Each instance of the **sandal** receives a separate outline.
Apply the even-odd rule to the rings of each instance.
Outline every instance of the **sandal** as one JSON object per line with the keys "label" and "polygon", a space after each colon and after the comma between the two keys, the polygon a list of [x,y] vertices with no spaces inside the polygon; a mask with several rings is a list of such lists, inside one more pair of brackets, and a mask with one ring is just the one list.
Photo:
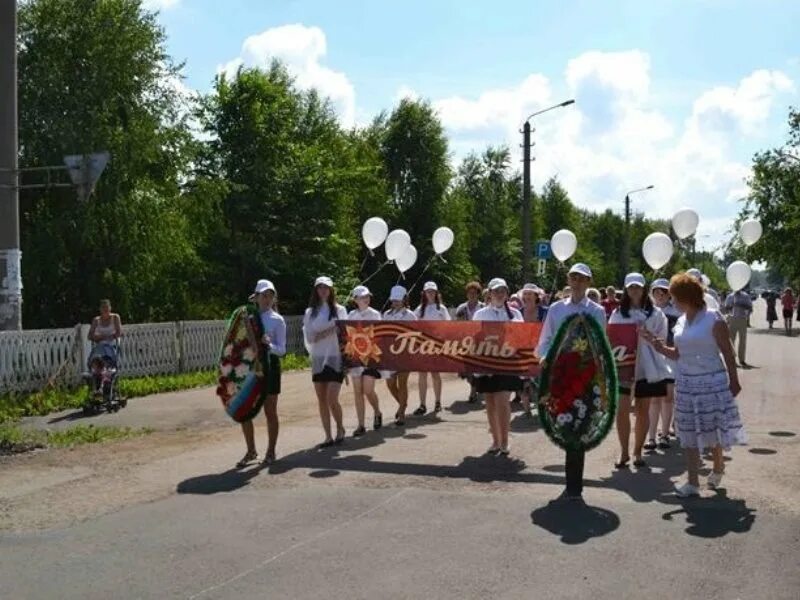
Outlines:
{"label": "sandal", "polygon": [[629,459],[620,460],[614,463],[615,468],[620,470],[629,468],[629,463],[630,459],[628,458]]}
{"label": "sandal", "polygon": [[323,442],[317,445],[317,449],[322,449],[331,447],[335,444],[333,439],[328,439]]}
{"label": "sandal", "polygon": [[275,462],[276,458],[274,454],[267,454],[262,461],[262,465],[267,466],[271,465]]}
{"label": "sandal", "polygon": [[659,440],[657,446],[660,449],[665,450],[670,448],[671,447],[668,436],[666,435],[662,435]]}
{"label": "sandal", "polygon": [[435,405],[433,413],[436,414],[442,411],[442,406],[440,402],[436,402]]}
{"label": "sandal", "polygon": [[344,441],[346,433],[344,429],[343,429],[339,432],[338,432],[336,437],[333,441],[333,445],[341,445]]}
{"label": "sandal", "polygon": [[657,446],[655,439],[650,438],[643,446],[643,449],[648,450],[655,450]]}
{"label": "sandal", "polygon": [[[364,426],[359,426],[353,433],[353,437],[360,437],[366,434],[366,430]],[[338,437],[337,440],[338,442]]]}
{"label": "sandal", "polygon": [[413,415],[420,416],[424,415],[427,413],[427,409],[425,405],[420,405],[413,413]]}
{"label": "sandal", "polygon": [[248,451],[241,460],[236,463],[236,468],[239,469],[243,468],[258,458],[257,452],[253,451]]}
{"label": "sandal", "polygon": [[382,415],[383,414],[379,413],[374,416],[373,427],[373,429],[377,431],[377,430],[381,429],[382,425]]}
{"label": "sandal", "polygon": [[633,465],[638,468],[644,467],[648,466],[645,460],[641,458],[638,458],[633,461]]}

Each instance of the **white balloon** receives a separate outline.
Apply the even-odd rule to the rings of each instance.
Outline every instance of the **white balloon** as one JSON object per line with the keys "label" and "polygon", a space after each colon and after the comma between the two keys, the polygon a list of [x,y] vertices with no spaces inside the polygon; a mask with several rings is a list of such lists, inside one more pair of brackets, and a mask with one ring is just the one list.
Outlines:
{"label": "white balloon", "polygon": [[648,265],[655,270],[659,270],[668,263],[673,254],[674,248],[673,243],[670,237],[663,233],[657,232],[649,235],[643,242],[642,249],[643,256]]}
{"label": "white balloon", "polygon": [[759,221],[752,219],[742,222],[740,229],[740,237],[746,246],[752,246],[762,237],[763,229]]}
{"label": "white balloon", "polygon": [[699,222],[699,216],[697,212],[690,208],[684,208],[675,213],[672,219],[672,227],[679,239],[684,239],[690,237],[696,232]]}
{"label": "white balloon", "polygon": [[553,255],[562,263],[573,256],[577,248],[577,239],[574,233],[569,230],[563,229],[556,232],[551,239],[551,250]]}
{"label": "white balloon", "polygon": [[412,244],[407,247],[405,251],[395,262],[396,265],[400,273],[404,273],[412,267],[413,267],[416,262],[419,254],[413,244]]}
{"label": "white balloon", "polygon": [[727,281],[732,291],[737,291],[742,289],[749,283],[751,276],[751,269],[749,265],[742,261],[736,261],[729,265],[726,271],[726,275]]}
{"label": "white balloon", "polygon": [[396,261],[405,251],[411,243],[410,235],[405,231],[400,228],[389,233],[385,242],[385,252],[388,261]]}
{"label": "white balloon", "polygon": [[442,254],[451,248],[454,241],[454,232],[448,227],[440,227],[434,231],[432,241],[434,250],[436,254]]}
{"label": "white balloon", "polygon": [[373,250],[381,245],[386,239],[388,232],[388,224],[381,218],[377,217],[373,217],[364,222],[362,229],[362,238],[368,249]]}

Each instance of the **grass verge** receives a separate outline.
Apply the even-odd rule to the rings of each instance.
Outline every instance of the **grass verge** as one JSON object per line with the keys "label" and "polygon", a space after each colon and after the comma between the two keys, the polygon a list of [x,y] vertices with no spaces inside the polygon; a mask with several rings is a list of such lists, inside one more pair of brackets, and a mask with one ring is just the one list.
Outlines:
{"label": "grass verge", "polygon": [[0,424],[0,455],[21,453],[43,448],[69,447],[84,444],[99,443],[145,435],[153,432],[151,428],[134,429],[126,427],[83,425],[78,425],[65,430],[53,431],[35,430],[24,428],[14,424]]}
{"label": "grass verge", "polygon": [[[86,387],[74,389],[57,388],[35,393],[10,393],[0,394],[0,424],[18,419],[25,416],[42,416],[61,410],[81,407],[86,396]],[[216,369],[190,373],[126,378],[123,373],[118,381],[122,397],[131,398],[214,385],[218,376]],[[289,371],[309,368],[309,357],[289,354],[282,359],[282,371]]]}

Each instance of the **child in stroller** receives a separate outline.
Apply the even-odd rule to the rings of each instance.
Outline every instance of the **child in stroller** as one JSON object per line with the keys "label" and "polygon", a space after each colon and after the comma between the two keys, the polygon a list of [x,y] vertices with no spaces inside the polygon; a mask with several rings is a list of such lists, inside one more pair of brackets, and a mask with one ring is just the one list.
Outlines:
{"label": "child in stroller", "polygon": [[115,412],[126,406],[126,400],[120,397],[117,388],[118,360],[119,349],[116,343],[102,342],[95,345],[92,349],[87,360],[88,366],[88,371],[85,375],[86,381],[89,388],[86,400],[83,405],[84,415],[96,414],[105,408],[106,412]]}

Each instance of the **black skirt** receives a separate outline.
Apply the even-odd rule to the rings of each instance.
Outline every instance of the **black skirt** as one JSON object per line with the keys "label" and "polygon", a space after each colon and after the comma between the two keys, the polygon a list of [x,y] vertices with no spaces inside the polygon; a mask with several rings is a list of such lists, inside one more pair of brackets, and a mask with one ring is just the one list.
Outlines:
{"label": "black skirt", "polygon": [[523,382],[521,378],[517,376],[501,375],[485,376],[475,377],[475,390],[479,393],[511,392],[522,390]]}
{"label": "black skirt", "polygon": [[281,391],[281,364],[280,359],[277,355],[271,354],[269,356],[269,368],[266,379],[266,395],[278,395]]}
{"label": "black skirt", "polygon": [[317,383],[342,383],[344,380],[344,373],[336,370],[329,366],[325,366],[321,372],[312,374],[312,382]]}
{"label": "black skirt", "polygon": [[[645,380],[638,380],[635,385],[634,395],[636,399],[646,399],[663,397],[667,395],[667,380],[663,380],[658,382],[649,382]],[[631,392],[630,388],[620,386],[619,391],[620,395],[630,396]]]}
{"label": "black skirt", "polygon": [[381,372],[374,368],[365,368],[362,373],[361,375],[364,376],[368,376],[377,379],[381,379]]}

